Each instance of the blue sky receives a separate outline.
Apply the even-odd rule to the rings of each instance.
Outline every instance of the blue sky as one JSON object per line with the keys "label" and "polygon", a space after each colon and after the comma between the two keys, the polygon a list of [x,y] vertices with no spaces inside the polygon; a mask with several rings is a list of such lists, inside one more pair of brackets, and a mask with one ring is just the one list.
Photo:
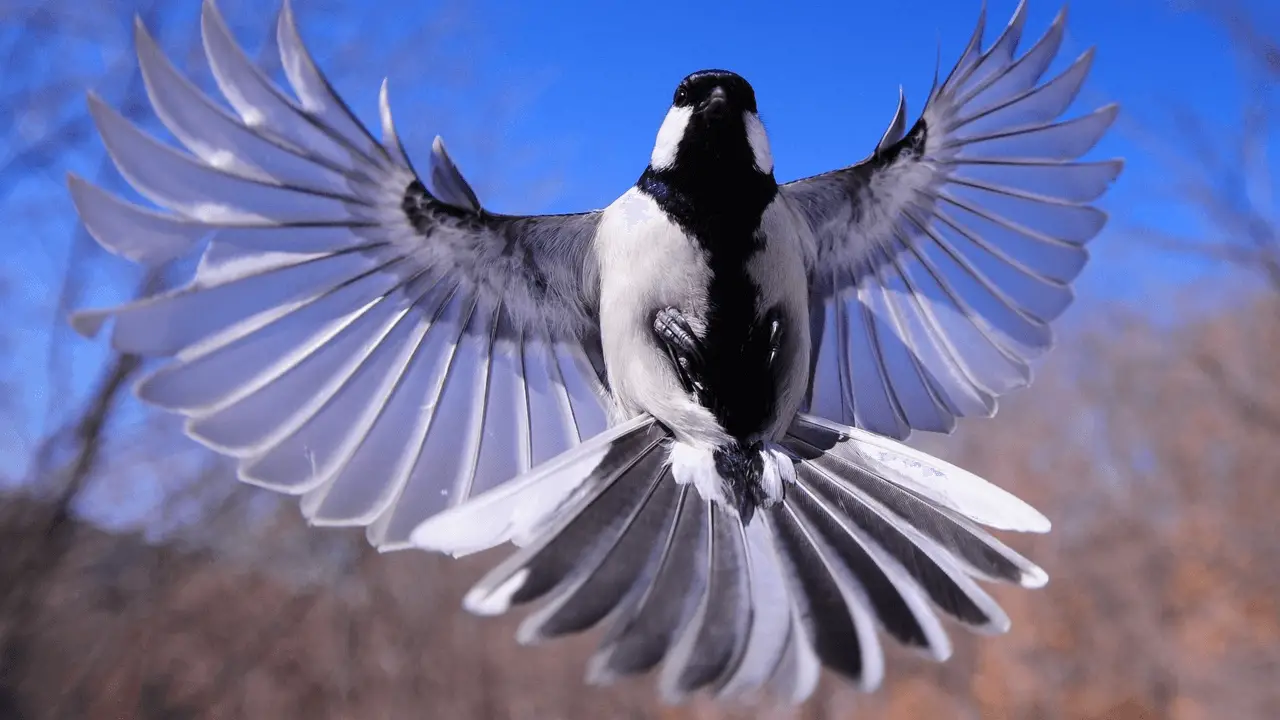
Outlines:
{"label": "blue sky", "polygon": [[[481,0],[468,6],[466,32],[481,40],[482,50],[472,58],[493,87],[527,90],[516,111],[505,116],[499,128],[505,143],[531,149],[538,162],[502,170],[501,162],[476,162],[469,144],[450,143],[463,170],[482,188],[501,176],[503,190],[481,198],[498,211],[569,211],[605,205],[634,180],[643,166],[675,83],[689,71],[716,66],[740,72],[755,86],[772,142],[780,181],[815,173],[861,159],[873,145],[893,112],[899,84],[906,88],[910,111],[918,112],[931,84],[940,48],[944,75],[965,44],[977,18],[979,3],[956,0],[902,0],[898,2],[686,2],[604,3],[577,1],[542,4]],[[1128,158],[1126,173],[1102,203],[1117,219],[1095,245],[1097,259],[1082,277],[1083,293],[1112,299],[1141,297],[1148,285],[1186,280],[1205,269],[1178,259],[1160,259],[1136,279],[1130,245],[1120,236],[1127,223],[1142,221],[1170,228],[1195,221],[1158,192],[1165,170],[1149,158],[1140,135],[1165,117],[1170,102],[1185,103],[1222,128],[1233,128],[1244,97],[1236,77],[1238,63],[1222,31],[1199,14],[1180,12],[1171,0],[1076,0],[1069,8],[1068,34],[1058,68],[1092,45],[1099,46],[1093,74],[1076,108],[1087,110],[1112,100],[1122,103],[1122,119],[1093,156]],[[1042,34],[1062,5],[1051,0],[1031,0],[1023,48]],[[344,89],[365,114],[372,109],[371,87],[387,70],[369,67],[365,78],[354,72]],[[437,127],[400,115],[412,152],[424,153]],[[1015,0],[990,0],[987,38],[994,38],[1014,11]],[[555,178],[554,192],[528,193],[534,177]],[[305,34],[323,23],[307,21],[304,0],[297,3]],[[392,98],[413,92],[412,87],[396,87]],[[477,108],[457,108],[469,118]]]}
{"label": "blue sky", "polygon": [[[377,84],[388,75],[397,123],[412,156],[424,157],[436,132],[443,134],[460,166],[490,209],[503,212],[571,211],[604,206],[629,186],[642,170],[675,84],[690,71],[714,66],[734,70],[753,83],[772,142],[780,181],[856,162],[872,148],[894,111],[899,84],[905,87],[913,117],[927,96],[940,48],[943,75],[966,43],[978,15],[978,0],[901,0],[897,2],[686,2],[603,3],[586,0],[552,3],[455,0],[460,11],[439,44],[393,62],[382,54],[344,59],[334,84],[363,119],[376,127]],[[1236,127],[1244,95],[1226,36],[1201,15],[1176,11],[1172,0],[1078,0],[1072,4],[1060,68],[1093,44],[1099,47],[1093,74],[1077,107],[1086,110],[1114,100],[1123,104],[1122,121],[1093,154],[1098,157],[1126,156],[1129,166],[1103,204],[1113,215],[1112,225],[1098,240],[1080,286],[1081,305],[1145,299],[1153,287],[1166,290],[1206,271],[1202,264],[1136,252],[1124,229],[1139,220],[1170,230],[1197,222],[1182,206],[1159,193],[1167,174],[1144,147],[1143,129],[1165,117],[1170,102],[1182,103],[1228,134]],[[5,257],[0,275],[29,307],[8,313],[9,379],[28,391],[25,435],[43,423],[39,409],[51,385],[41,376],[47,352],[47,309],[73,222],[57,171],[23,189],[12,200],[47,196],[62,218],[0,235]],[[303,34],[329,73],[339,62],[327,54],[340,38],[363,32],[366,45],[391,47],[399,37],[445,12],[446,7],[406,0],[384,0],[374,8],[351,0],[293,0]],[[91,386],[104,355],[101,344],[72,340],[72,393],[78,396]],[[107,257],[94,265],[93,304],[123,299],[125,262]],[[270,25],[264,2],[222,0],[249,45]],[[1023,48],[1040,36],[1061,6],[1053,0],[1031,0]],[[179,8],[171,7],[183,20],[161,39],[171,48],[196,29],[198,1]],[[994,38],[1014,11],[1016,0],[989,0],[987,38]],[[0,441],[0,476],[13,471],[16,445]],[[94,53],[80,50],[76,62],[94,63]],[[91,170],[95,157],[81,157],[75,166]],[[1267,13],[1265,0],[1248,3]],[[60,399],[55,408],[76,407]]]}

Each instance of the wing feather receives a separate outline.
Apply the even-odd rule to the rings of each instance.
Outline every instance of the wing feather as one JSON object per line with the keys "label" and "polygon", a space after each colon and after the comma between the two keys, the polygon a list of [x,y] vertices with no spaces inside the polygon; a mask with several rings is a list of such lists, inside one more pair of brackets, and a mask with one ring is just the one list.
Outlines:
{"label": "wing feather", "polygon": [[186,432],[209,447],[238,459],[241,480],[300,497],[303,514],[315,524],[367,526],[369,540],[383,549],[406,547],[411,533],[423,520],[549,461],[609,425],[601,371],[589,361],[599,342],[589,261],[598,215],[510,216],[486,212],[437,138],[424,181],[414,172],[396,134],[384,83],[379,96],[383,140],[375,139],[334,91],[304,46],[288,2],[279,17],[276,40],[293,99],[241,51],[212,0],[205,0],[201,18],[204,47],[215,81],[232,111],[213,101],[174,67],[140,22],[135,35],[140,68],[156,115],[183,147],[163,144],[92,95],[89,106],[109,154],[126,179],[159,210],[133,205],[73,176],[70,190],[86,227],[105,248],[137,262],[159,263],[203,251],[193,279],[181,287],[113,308],[81,311],[72,318],[77,330],[94,335],[109,321],[116,350],[169,359],[137,385],[143,401],[187,416]]}
{"label": "wing feather", "polygon": [[1093,62],[1091,49],[1055,77],[1041,81],[1063,44],[1066,9],[1023,55],[1016,52],[1027,20],[1024,1],[993,45],[982,51],[985,8],[968,46],[944,82],[934,88],[919,120],[905,133],[905,102],[902,98],[888,130],[870,157],[850,167],[785,184],[781,191],[807,221],[816,239],[811,262],[813,348],[809,411],[901,440],[917,429],[949,433],[958,417],[993,414],[999,396],[1031,382],[1031,364],[1053,344],[1052,323],[1073,301],[1071,285],[1087,262],[1087,244],[1105,227],[1106,214],[1092,206],[1122,171],[1121,161],[1081,161],[1114,122],[1118,110],[1113,104],[1065,121],[1060,118],[1076,98]]}

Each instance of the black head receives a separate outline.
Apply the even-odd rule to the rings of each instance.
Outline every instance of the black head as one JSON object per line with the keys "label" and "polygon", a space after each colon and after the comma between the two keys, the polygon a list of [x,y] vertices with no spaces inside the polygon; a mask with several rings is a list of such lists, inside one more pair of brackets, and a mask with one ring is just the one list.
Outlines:
{"label": "black head", "polygon": [[758,112],[754,90],[745,79],[734,73],[721,70],[703,70],[687,76],[676,89],[672,103],[673,107],[687,107],[693,109],[695,115],[708,123],[722,120],[732,112]]}
{"label": "black head", "polygon": [[677,168],[700,175],[704,172],[750,172],[772,176],[772,160],[766,134],[759,118],[754,90],[745,79],[734,73],[721,70],[702,70],[683,79],[675,91],[669,111],[659,132],[651,158],[651,168],[659,171]]}

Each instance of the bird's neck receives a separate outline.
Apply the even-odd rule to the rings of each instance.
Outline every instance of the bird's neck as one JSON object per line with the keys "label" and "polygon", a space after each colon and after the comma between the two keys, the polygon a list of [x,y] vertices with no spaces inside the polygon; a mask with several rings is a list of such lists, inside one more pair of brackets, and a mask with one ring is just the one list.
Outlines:
{"label": "bird's neck", "polygon": [[636,186],[652,198],[669,217],[701,242],[719,245],[724,241],[736,245],[751,242],[766,208],[777,194],[777,185],[772,174],[761,173],[755,166],[749,148],[743,143],[745,151],[734,152],[714,147],[704,147],[692,152],[682,146],[680,159],[670,167],[656,169],[650,166],[642,175]]}

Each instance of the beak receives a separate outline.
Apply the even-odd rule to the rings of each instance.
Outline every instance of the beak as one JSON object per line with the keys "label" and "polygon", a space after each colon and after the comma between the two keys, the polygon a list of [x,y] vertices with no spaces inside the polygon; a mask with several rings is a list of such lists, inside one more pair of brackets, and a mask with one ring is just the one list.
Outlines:
{"label": "beak", "polygon": [[717,119],[727,114],[728,108],[728,102],[726,94],[722,88],[717,86],[711,93],[700,109],[701,113],[710,118]]}

